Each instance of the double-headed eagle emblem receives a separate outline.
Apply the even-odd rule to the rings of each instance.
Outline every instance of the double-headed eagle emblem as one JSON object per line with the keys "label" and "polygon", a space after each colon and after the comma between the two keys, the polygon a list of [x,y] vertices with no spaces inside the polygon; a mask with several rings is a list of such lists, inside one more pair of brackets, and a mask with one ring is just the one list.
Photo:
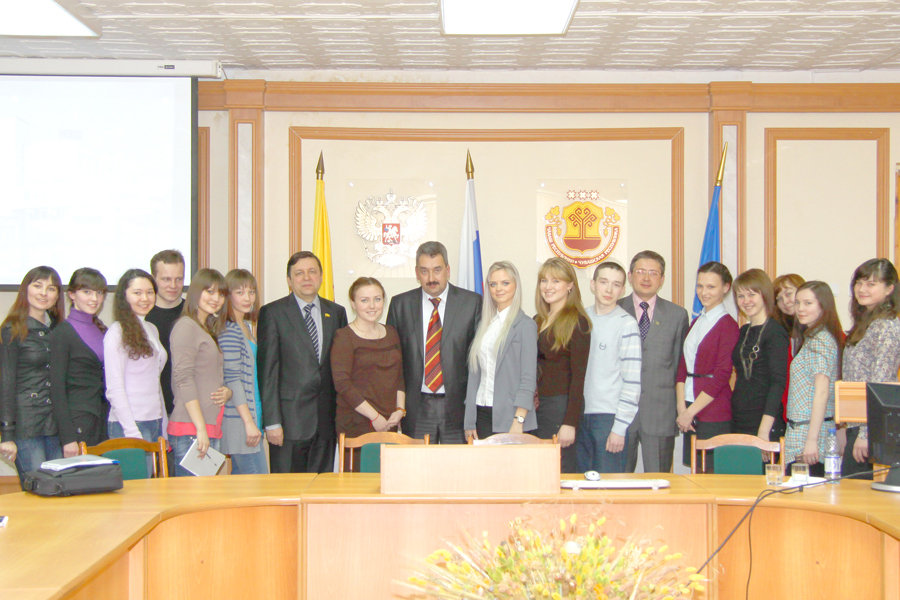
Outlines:
{"label": "double-headed eagle emblem", "polygon": [[364,240],[373,244],[364,244],[367,257],[375,263],[385,267],[396,267],[403,266],[409,258],[414,258],[418,241],[426,235],[428,218],[424,201],[413,197],[399,198],[391,188],[384,198],[372,196],[358,202],[355,219],[357,234]]}

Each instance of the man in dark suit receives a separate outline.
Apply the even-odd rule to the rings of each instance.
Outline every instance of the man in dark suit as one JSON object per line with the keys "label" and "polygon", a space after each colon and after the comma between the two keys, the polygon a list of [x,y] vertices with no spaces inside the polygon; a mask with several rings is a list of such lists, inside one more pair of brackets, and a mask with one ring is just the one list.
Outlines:
{"label": "man in dark suit", "polygon": [[258,377],[267,439],[270,445],[270,460],[272,473],[303,472],[331,472],[334,464],[336,395],[331,374],[330,351],[336,330],[347,325],[346,311],[343,307],[317,295],[323,279],[321,262],[312,252],[302,251],[292,255],[287,264],[287,282],[291,292],[288,296],[263,306],[260,312],[258,334]]}
{"label": "man in dark suit", "polygon": [[665,279],[665,259],[657,253],[647,250],[634,255],[630,265],[629,278],[634,293],[619,300],[619,305],[637,319],[642,341],[641,389],[638,412],[628,429],[626,471],[635,472],[639,443],[645,472],[668,472],[672,471],[675,437],[678,433],[675,388],[677,370],[689,324],[687,310],[656,296]]}
{"label": "man in dark suit", "polygon": [[395,296],[390,305],[386,323],[395,327],[400,335],[406,394],[406,414],[401,423],[404,434],[421,439],[428,434],[432,443],[465,443],[463,426],[468,375],[467,358],[481,315],[482,298],[477,294],[449,284],[450,269],[444,244],[432,241],[424,243],[418,248],[416,258],[416,275],[421,287]]}

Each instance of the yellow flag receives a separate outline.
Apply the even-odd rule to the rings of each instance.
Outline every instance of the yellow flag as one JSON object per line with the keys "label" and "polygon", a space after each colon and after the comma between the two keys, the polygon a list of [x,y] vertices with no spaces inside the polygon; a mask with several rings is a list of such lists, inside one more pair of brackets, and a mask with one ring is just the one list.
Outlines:
{"label": "yellow flag", "polygon": [[323,298],[334,301],[334,286],[332,262],[330,232],[324,190],[324,180],[319,178],[316,182],[316,195],[314,228],[313,253],[318,257],[322,264],[322,284],[319,294]]}

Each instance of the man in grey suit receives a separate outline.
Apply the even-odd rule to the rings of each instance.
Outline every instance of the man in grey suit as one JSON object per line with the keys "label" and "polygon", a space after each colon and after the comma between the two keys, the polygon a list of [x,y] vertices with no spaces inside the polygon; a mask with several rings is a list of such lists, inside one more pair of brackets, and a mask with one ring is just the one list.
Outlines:
{"label": "man in grey suit", "polygon": [[400,336],[406,394],[406,414],[400,423],[403,433],[419,439],[428,434],[432,443],[465,443],[463,425],[468,374],[467,363],[468,355],[481,315],[482,298],[477,294],[448,284],[450,273],[446,248],[439,242],[429,241],[419,246],[416,256],[416,277],[421,287],[395,296],[391,301],[386,323],[395,327]]}
{"label": "man in grey suit", "polygon": [[637,319],[642,342],[641,392],[637,414],[628,429],[626,470],[633,473],[636,469],[638,445],[640,444],[645,472],[670,472],[672,468],[675,437],[678,433],[675,389],[677,368],[683,351],[683,346],[689,323],[687,311],[683,308],[656,296],[665,279],[665,259],[657,253],[647,250],[634,255],[630,264],[629,279],[634,292],[619,301],[619,305]]}

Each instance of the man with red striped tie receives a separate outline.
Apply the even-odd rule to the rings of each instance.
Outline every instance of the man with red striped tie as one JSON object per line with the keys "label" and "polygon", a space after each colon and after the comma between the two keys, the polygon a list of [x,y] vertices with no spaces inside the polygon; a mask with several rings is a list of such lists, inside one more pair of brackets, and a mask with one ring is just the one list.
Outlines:
{"label": "man with red striped tie", "polygon": [[477,294],[449,284],[450,270],[445,245],[430,240],[419,247],[416,256],[416,275],[421,287],[395,296],[390,305],[386,323],[395,327],[400,335],[406,393],[406,415],[400,423],[403,434],[422,439],[428,433],[432,443],[465,443],[463,425],[465,397],[468,377],[467,361],[469,350],[481,316],[482,297]]}

